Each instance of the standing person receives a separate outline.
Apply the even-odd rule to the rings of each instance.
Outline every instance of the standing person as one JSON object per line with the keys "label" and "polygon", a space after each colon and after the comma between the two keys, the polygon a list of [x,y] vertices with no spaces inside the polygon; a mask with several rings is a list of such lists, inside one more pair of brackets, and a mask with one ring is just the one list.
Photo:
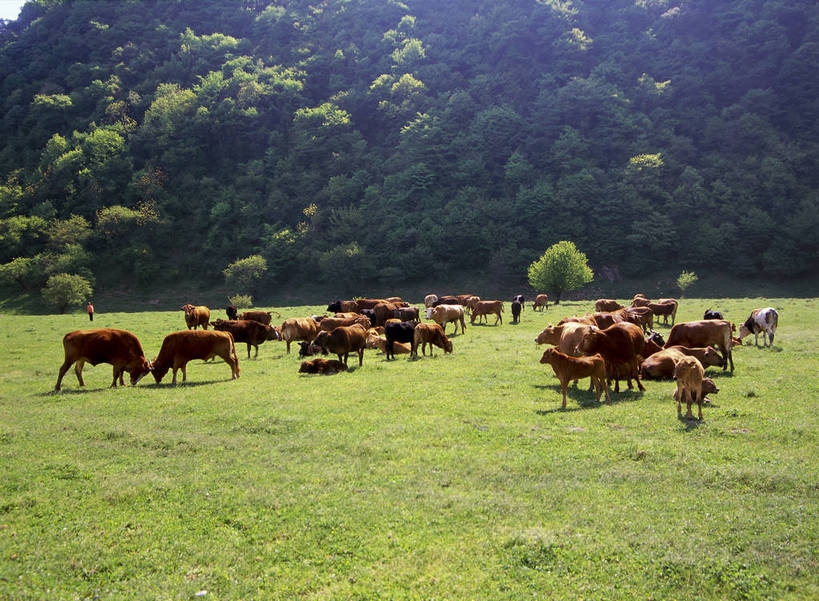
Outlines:
{"label": "standing person", "polygon": [[87,310],[90,322],[91,321],[93,321],[94,317],[94,307],[90,300],[87,306]]}

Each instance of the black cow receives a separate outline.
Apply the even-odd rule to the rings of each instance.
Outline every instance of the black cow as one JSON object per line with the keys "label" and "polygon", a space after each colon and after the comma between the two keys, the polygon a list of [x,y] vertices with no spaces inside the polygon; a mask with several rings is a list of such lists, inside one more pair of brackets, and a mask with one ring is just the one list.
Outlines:
{"label": "black cow", "polygon": [[341,302],[340,300],[336,300],[328,305],[326,311],[332,313],[338,313],[342,312],[341,309]]}
{"label": "black cow", "polygon": [[328,354],[326,350],[322,349],[320,346],[316,345],[311,342],[299,342],[299,358],[316,355],[320,353],[325,355]]}
{"label": "black cow", "polygon": [[368,318],[373,325],[376,323],[375,314],[374,310],[372,309],[362,309],[358,312],[362,315]]}
{"label": "black cow", "polygon": [[516,325],[519,321],[523,303],[523,302],[516,299],[523,296],[518,295],[512,303],[511,305],[512,319],[513,317],[512,323]]}
{"label": "black cow", "polygon": [[455,305],[460,305],[458,298],[454,296],[442,296],[432,304],[433,308],[442,304]]}
{"label": "black cow", "polygon": [[411,322],[386,323],[385,330],[387,355],[387,359],[394,358],[394,342],[408,343],[412,346],[414,339],[414,331],[417,323]]}
{"label": "black cow", "polygon": [[237,320],[238,312],[238,308],[234,305],[230,304],[225,307],[226,313],[229,320]]}
{"label": "black cow", "polygon": [[717,311],[713,311],[709,309],[707,309],[704,314],[703,320],[704,319],[718,319],[720,320],[725,319],[724,318],[721,312]]}
{"label": "black cow", "polygon": [[518,301],[521,305],[521,312],[525,306],[525,302],[524,295],[520,294],[513,296],[513,302]]}

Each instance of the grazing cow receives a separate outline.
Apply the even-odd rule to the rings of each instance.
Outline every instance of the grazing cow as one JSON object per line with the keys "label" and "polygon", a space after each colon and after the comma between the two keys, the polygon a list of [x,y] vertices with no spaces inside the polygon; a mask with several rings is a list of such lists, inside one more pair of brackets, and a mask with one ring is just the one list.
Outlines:
{"label": "grazing cow", "polygon": [[185,313],[185,321],[188,329],[197,329],[198,326],[202,326],[203,330],[207,330],[210,317],[210,309],[206,306],[195,306],[191,304],[184,304],[181,308]]}
{"label": "grazing cow", "polygon": [[329,375],[333,375],[341,372],[347,370],[347,365],[337,360],[330,360],[319,358],[308,361],[303,361],[300,366],[298,373]]}
{"label": "grazing cow", "polygon": [[467,311],[467,312],[471,312],[474,308],[477,303],[481,301],[481,297],[477,296],[472,296],[466,300],[465,304],[463,305]]}
{"label": "grazing cow", "polygon": [[703,396],[702,389],[704,374],[703,368],[699,361],[694,357],[684,356],[676,363],[673,376],[677,383],[677,387],[674,396],[677,400],[678,412],[678,416],[681,415],[681,403],[685,400],[687,408],[686,419],[693,419],[693,415],[691,409],[692,402],[697,402],[698,406],[698,419],[702,421],[702,404]]}
{"label": "grazing cow", "polygon": [[353,312],[357,312],[358,308],[356,301],[337,300],[328,305],[326,311],[332,313]]}
{"label": "grazing cow", "polygon": [[539,309],[542,311],[545,309],[548,309],[548,294],[537,294],[535,299],[532,305],[532,309],[535,311]]}
{"label": "grazing cow", "polygon": [[355,310],[360,313],[362,309],[373,309],[376,305],[388,302],[384,299],[364,298],[355,300],[356,306]]}
{"label": "grazing cow", "polygon": [[238,315],[238,320],[254,320],[265,325],[270,325],[272,318],[271,312],[267,311],[257,310],[253,310],[249,311],[246,311]]}
{"label": "grazing cow", "polygon": [[720,352],[724,361],[723,370],[727,369],[729,365],[732,372],[735,370],[732,356],[731,325],[727,320],[701,320],[677,324],[672,327],[665,348],[679,345],[691,348],[702,348],[710,346],[716,347]]}
{"label": "grazing cow", "polygon": [[465,332],[464,308],[459,305],[438,305],[427,311],[427,318],[431,319],[443,328],[445,333],[446,325],[450,322],[455,322],[455,328],[454,333],[457,333],[459,321],[461,326],[462,334]]}
{"label": "grazing cow", "polygon": [[425,296],[424,301],[424,305],[426,309],[431,308],[438,299],[438,296],[434,294],[429,294]]}
{"label": "grazing cow", "polygon": [[299,345],[299,352],[298,354],[300,358],[311,356],[321,353],[323,354],[327,354],[322,348],[311,342],[307,342],[303,341],[298,343]]}
{"label": "grazing cow", "polygon": [[677,308],[678,310],[678,301],[674,299],[662,299],[655,303],[649,302],[646,306],[652,310],[653,314],[657,317],[663,316],[663,325],[668,325],[668,317],[671,316],[672,320],[671,326],[673,327],[675,323]]}
{"label": "grazing cow", "polygon": [[238,309],[235,305],[229,304],[231,305],[227,305],[225,309],[228,320],[236,320],[238,317]]}
{"label": "grazing cow", "polygon": [[386,351],[387,359],[395,358],[394,347],[395,342],[412,344],[414,339],[414,330],[417,324],[408,320],[396,323],[390,323],[385,325]]}
{"label": "grazing cow", "polygon": [[350,326],[355,324],[359,324],[366,329],[368,329],[372,326],[370,319],[361,315],[354,317],[344,317],[340,318],[336,317],[327,317],[319,322],[319,328],[323,331],[331,331],[338,327],[345,326]]}
{"label": "grazing cow", "polygon": [[569,322],[555,326],[550,324],[539,333],[535,340],[535,344],[551,344],[555,346],[562,352],[569,355],[576,356],[580,354],[577,349],[585,334],[591,331],[594,326],[584,323]]}
{"label": "grazing cow", "polygon": [[[387,353],[387,341],[385,337],[371,333],[371,329],[367,334],[365,345],[365,348],[370,349],[376,349],[385,354]],[[393,342],[392,350],[393,354],[411,354],[411,344],[397,342]]]}
{"label": "grazing cow", "polygon": [[186,366],[189,361],[196,359],[208,360],[216,356],[221,357],[231,368],[232,379],[237,379],[240,375],[239,362],[233,338],[229,332],[217,331],[195,331],[176,331],[166,336],[162,344],[159,354],[152,363],[153,367],[152,373],[158,384],[172,367],[173,372],[172,384],[176,384],[177,370],[181,369],[184,383],[186,379]]}
{"label": "grazing cow", "polygon": [[716,319],[723,320],[724,318],[722,313],[718,311],[712,311],[709,307],[704,313],[703,320],[712,319]]}
{"label": "grazing cow", "polygon": [[402,307],[395,310],[393,317],[401,320],[402,321],[420,321],[419,312],[418,307]]}
{"label": "grazing cow", "polygon": [[476,316],[477,317],[495,314],[496,317],[495,326],[500,322],[502,324],[503,301],[495,300],[493,301],[479,301],[473,307],[469,323],[474,324]]}
{"label": "grazing cow", "polygon": [[[715,383],[712,379],[708,377],[704,377],[702,383],[702,391],[703,403],[710,403],[711,401],[707,397],[708,394],[717,394],[719,390]],[[673,399],[675,402],[679,402],[679,395],[677,390],[675,389],[672,394]]]}
{"label": "grazing cow", "polygon": [[623,306],[615,300],[611,299],[598,299],[595,303],[595,311],[600,312],[610,312],[618,310],[623,308]]}
{"label": "grazing cow", "polygon": [[64,361],[59,371],[55,391],[59,391],[63,377],[72,364],[76,363],[75,372],[80,386],[85,386],[82,376],[83,367],[86,362],[94,366],[101,363],[110,363],[113,367],[113,378],[111,387],[116,387],[119,379],[120,385],[124,385],[123,374],[128,371],[132,386],[153,369],[146,359],[140,342],[136,336],[128,331],[106,328],[87,330],[79,330],[68,333],[63,337]]}
{"label": "grazing cow", "polygon": [[314,340],[319,331],[319,323],[311,317],[305,318],[289,318],[284,321],[281,327],[281,335],[286,344],[288,355],[290,352],[290,346],[292,342],[301,340],[309,342]]}
{"label": "grazing cow", "polygon": [[663,350],[646,357],[640,366],[640,376],[644,379],[670,379],[673,375],[674,367],[680,358],[684,356],[694,356],[706,368],[711,366],[722,367],[725,362],[714,347],[698,348],[693,348],[677,345]]}
{"label": "grazing cow", "polygon": [[645,342],[641,329],[634,324],[623,322],[615,324],[604,330],[594,329],[586,333],[578,346],[577,351],[587,355],[600,353],[606,361],[606,366],[609,379],[615,379],[615,392],[619,392],[619,378],[627,379],[628,389],[632,388],[631,380],[635,378],[639,391],[645,390],[640,380],[638,370],[640,361],[639,357],[644,352]]}
{"label": "grazing cow", "polygon": [[754,309],[745,323],[740,326],[738,336],[739,340],[753,333],[755,337],[755,346],[758,346],[758,334],[763,333],[763,347],[769,346],[766,340],[766,335],[771,347],[772,346],[776,329],[778,324],[778,313],[773,307],[766,307],[768,308]]}
{"label": "grazing cow", "polygon": [[248,359],[250,358],[250,352],[251,346],[255,347],[254,359],[258,357],[258,347],[266,341],[273,340],[280,340],[280,335],[276,328],[272,326],[263,324],[254,320],[223,320],[219,319],[210,324],[215,330],[230,332],[233,337],[235,343],[246,343]]}
{"label": "grazing cow", "polygon": [[611,403],[607,378],[606,364],[604,358],[599,354],[587,357],[574,357],[561,352],[552,347],[545,350],[539,363],[551,365],[561,385],[562,395],[562,403],[561,408],[565,409],[568,385],[569,381],[590,377],[591,383],[595,390],[596,400],[600,401],[601,393],[605,391],[606,402]]}
{"label": "grazing cow", "polygon": [[512,323],[516,325],[519,321],[522,310],[523,304],[517,300],[516,300],[511,303]]}
{"label": "grazing cow", "polygon": [[366,342],[366,329],[357,324],[350,326],[342,326],[335,329],[330,332],[323,331],[318,334],[315,339],[315,344],[320,346],[327,352],[336,354],[339,360],[344,362],[347,365],[349,353],[354,352],[358,353],[359,366],[363,365],[363,358]]}
{"label": "grazing cow", "polygon": [[412,344],[412,355],[417,357],[417,349],[420,344],[422,351],[422,356],[425,356],[426,345],[430,344],[430,355],[433,356],[433,345],[443,349],[445,353],[453,353],[453,347],[452,343],[446,336],[442,327],[437,324],[422,323],[417,325],[414,331],[414,336]]}

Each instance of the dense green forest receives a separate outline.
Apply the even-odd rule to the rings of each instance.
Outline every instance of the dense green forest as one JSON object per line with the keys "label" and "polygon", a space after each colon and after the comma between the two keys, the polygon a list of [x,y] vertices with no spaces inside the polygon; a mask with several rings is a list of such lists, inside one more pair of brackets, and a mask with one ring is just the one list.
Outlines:
{"label": "dense green forest", "polygon": [[226,265],[255,253],[267,259],[267,271],[257,292],[303,281],[393,284],[462,272],[492,279],[515,273],[523,282],[527,266],[556,240],[571,240],[587,254],[595,271],[632,276],[686,267],[749,276],[797,277],[819,269],[819,9],[815,0],[404,0],[29,0],[17,21],[0,22],[0,269],[5,290],[39,291],[50,274],[83,274],[97,284],[153,288],[181,280],[221,284]]}

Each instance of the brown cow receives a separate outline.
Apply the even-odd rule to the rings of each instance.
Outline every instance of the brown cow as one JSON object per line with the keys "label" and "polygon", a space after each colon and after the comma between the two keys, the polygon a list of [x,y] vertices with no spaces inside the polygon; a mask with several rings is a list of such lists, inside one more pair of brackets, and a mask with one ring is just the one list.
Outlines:
{"label": "brown cow", "polygon": [[502,318],[501,314],[504,310],[503,305],[503,301],[497,300],[490,301],[478,301],[473,307],[469,323],[474,324],[476,317],[479,317],[494,314],[496,317],[495,326],[499,321],[502,325]]}
{"label": "brown cow", "polygon": [[236,379],[240,376],[239,362],[232,335],[228,332],[216,331],[195,331],[176,331],[166,336],[162,344],[159,354],[152,363],[153,367],[152,372],[157,383],[161,381],[170,368],[174,371],[172,383],[176,385],[177,370],[181,369],[184,383],[186,379],[186,366],[189,361],[196,359],[208,360],[216,356],[220,357],[231,367],[232,379]]}
{"label": "brown cow", "polygon": [[393,317],[398,319],[401,321],[420,321],[419,313],[419,309],[416,307],[400,307],[395,310]]}
{"label": "brown cow", "polygon": [[199,325],[206,331],[210,318],[210,309],[206,306],[195,306],[191,304],[184,304],[181,308],[185,313],[185,321],[188,329],[196,329]]}
{"label": "brown cow", "polygon": [[615,324],[604,330],[595,329],[586,333],[578,346],[578,351],[588,355],[599,353],[605,358],[609,380],[614,379],[615,383],[614,391],[619,393],[619,378],[627,379],[628,389],[632,388],[631,380],[635,378],[640,392],[645,390],[640,380],[638,368],[640,361],[638,357],[644,352],[645,342],[641,329],[634,324],[623,322]]}
{"label": "brown cow", "polygon": [[151,365],[146,359],[140,342],[136,336],[128,331],[106,328],[87,330],[79,330],[68,333],[63,337],[64,361],[59,371],[55,391],[59,391],[63,377],[72,364],[76,363],[75,372],[80,386],[85,386],[82,376],[83,367],[86,362],[94,366],[101,363],[110,363],[113,367],[113,378],[111,386],[116,388],[118,380],[124,386],[123,375],[127,370],[132,385],[138,383],[141,378],[151,371]]}
{"label": "brown cow", "polygon": [[250,311],[246,311],[238,315],[238,320],[254,320],[265,325],[270,325],[272,320],[272,312],[268,311],[256,310],[252,310]]}
{"label": "brown cow", "polygon": [[286,344],[288,355],[290,352],[290,346],[292,342],[301,340],[309,342],[313,341],[319,331],[319,323],[311,317],[305,318],[289,318],[284,321],[281,327],[281,335]]}
{"label": "brown cow", "polygon": [[595,303],[595,311],[600,312],[610,312],[618,310],[623,308],[623,306],[615,300],[611,299],[598,299]]}
{"label": "brown cow", "polygon": [[703,368],[699,361],[694,357],[684,356],[676,363],[673,376],[676,381],[677,385],[674,395],[677,401],[678,411],[678,416],[681,415],[681,403],[685,400],[687,407],[686,419],[693,419],[693,415],[691,409],[692,402],[697,402],[698,406],[698,419],[702,421],[702,403],[704,395],[702,389],[704,374]]}
{"label": "brown cow", "polygon": [[538,310],[539,308],[542,312],[544,309],[548,309],[548,294],[538,294],[537,295],[532,305],[533,310]]}
{"label": "brown cow", "polygon": [[374,317],[373,326],[381,326],[385,325],[386,320],[394,317],[394,313],[399,307],[393,303],[381,302],[372,307]]}
{"label": "brown cow", "polygon": [[[702,389],[703,403],[710,403],[711,401],[707,397],[708,394],[715,394],[719,393],[719,389],[711,378],[707,377],[704,377],[702,383]],[[673,401],[678,402],[679,400],[679,395],[676,389],[672,393]]]}
{"label": "brown cow", "polygon": [[644,333],[647,333],[653,329],[654,315],[650,308],[646,307],[630,307],[623,310],[625,320],[642,327]]}
{"label": "brown cow", "polygon": [[329,332],[325,331],[320,332],[315,338],[314,343],[322,347],[325,351],[336,354],[341,362],[347,365],[349,352],[357,352],[360,366],[363,364],[363,356],[366,344],[367,333],[365,328],[357,324],[350,326],[341,326]]}
{"label": "brown cow", "polygon": [[272,326],[263,324],[255,320],[224,320],[218,319],[210,324],[215,330],[230,332],[233,337],[235,343],[246,343],[248,359],[250,358],[251,345],[255,348],[254,358],[258,357],[258,347],[266,341],[275,340],[280,340],[280,334],[276,328]]}
{"label": "brown cow", "polygon": [[360,315],[353,317],[344,317],[340,318],[336,317],[328,317],[322,320],[319,324],[320,331],[331,331],[338,327],[359,324],[366,329],[370,328],[372,324],[368,318]]}
{"label": "brown cow", "polygon": [[431,319],[443,328],[445,333],[446,325],[450,322],[455,322],[455,328],[454,333],[457,333],[458,323],[461,325],[462,333],[465,333],[464,307],[457,305],[439,305],[427,311],[427,318]]}
{"label": "brown cow", "polygon": [[673,377],[674,366],[682,356],[694,356],[706,368],[712,366],[723,367],[724,361],[714,347],[698,348],[692,348],[676,345],[646,357],[640,366],[640,374],[642,379],[669,379]]}
{"label": "brown cow", "polygon": [[343,371],[347,370],[347,365],[337,360],[328,360],[319,358],[307,361],[302,361],[298,373],[329,375],[333,375]]}
{"label": "brown cow", "polygon": [[337,300],[329,304],[326,310],[329,312],[337,313],[352,312],[358,312],[358,306],[356,301]]}
{"label": "brown cow", "polygon": [[422,356],[425,356],[426,345],[430,344],[430,355],[433,356],[433,345],[443,349],[445,353],[453,353],[453,347],[452,343],[445,334],[443,327],[438,324],[419,323],[415,328],[412,349],[412,355],[417,357],[417,350],[420,343],[422,351]]}
{"label": "brown cow", "polygon": [[[385,354],[387,353],[387,341],[385,337],[378,335],[372,334],[372,330],[368,330],[365,346],[366,349],[376,349]],[[410,344],[393,341],[393,354],[411,354],[411,346]]]}
{"label": "brown cow", "polygon": [[651,301],[642,294],[638,292],[634,298],[631,305],[633,307],[643,307],[647,306]]}
{"label": "brown cow", "polygon": [[677,308],[678,310],[678,302],[674,299],[663,299],[655,303],[649,302],[646,306],[650,309],[656,317],[663,317],[663,324],[668,326],[668,317],[671,316],[672,320],[671,326],[673,327],[675,323]]}
{"label": "brown cow", "polygon": [[594,326],[584,323],[568,322],[557,326],[549,325],[541,331],[535,339],[535,344],[551,344],[555,346],[562,352],[569,355],[576,356],[580,354],[577,349],[585,334],[592,330]]}
{"label": "brown cow", "polygon": [[356,307],[354,310],[361,312],[362,309],[372,309],[378,304],[387,302],[385,299],[363,298],[355,300]]}
{"label": "brown cow", "polygon": [[703,348],[709,346],[713,346],[719,349],[724,361],[723,370],[727,369],[729,365],[732,372],[735,370],[732,355],[732,349],[731,324],[725,320],[700,320],[677,324],[672,327],[665,348],[680,345],[692,348]]}
{"label": "brown cow", "polygon": [[596,399],[599,403],[601,392],[605,391],[606,402],[611,403],[607,379],[606,362],[599,353],[588,357],[572,357],[553,348],[549,348],[544,353],[540,361],[543,364],[550,364],[561,384],[562,396],[562,408],[566,409],[566,402],[567,390],[569,381],[590,377],[596,394]]}

